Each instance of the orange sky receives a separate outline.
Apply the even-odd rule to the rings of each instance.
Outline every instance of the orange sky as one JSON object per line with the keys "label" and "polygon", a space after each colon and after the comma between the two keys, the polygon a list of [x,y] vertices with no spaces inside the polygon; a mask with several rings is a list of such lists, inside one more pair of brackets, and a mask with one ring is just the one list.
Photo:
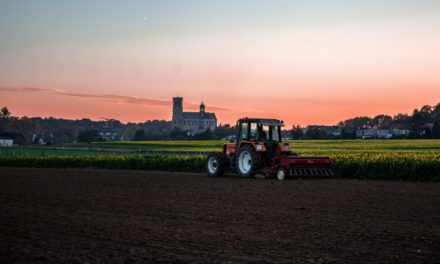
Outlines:
{"label": "orange sky", "polygon": [[[30,11],[45,5],[25,8],[11,3],[3,10],[0,33],[4,38],[0,45],[0,105],[7,105],[15,116],[49,116],[71,118],[114,118],[126,122],[143,122],[149,119],[171,119],[171,101],[173,96],[183,96],[185,110],[194,111],[203,99],[209,111],[214,111],[220,123],[233,123],[241,116],[275,117],[283,120],[288,124],[333,124],[350,117],[381,114],[411,113],[414,108],[427,104],[436,105],[440,99],[440,5],[433,1],[404,1],[400,2],[376,1],[358,6],[348,1],[338,6],[318,5],[310,4],[306,1],[270,6],[260,1],[245,15],[231,11],[250,4],[239,0],[240,6],[228,2],[214,7],[199,3],[190,9],[184,6],[147,6],[138,9],[135,4],[121,6],[114,1],[107,11],[93,6],[83,13],[80,3],[65,7],[58,3],[52,16]],[[151,8],[159,12],[150,15],[147,25],[142,19]],[[63,17],[78,14],[78,23]]]}

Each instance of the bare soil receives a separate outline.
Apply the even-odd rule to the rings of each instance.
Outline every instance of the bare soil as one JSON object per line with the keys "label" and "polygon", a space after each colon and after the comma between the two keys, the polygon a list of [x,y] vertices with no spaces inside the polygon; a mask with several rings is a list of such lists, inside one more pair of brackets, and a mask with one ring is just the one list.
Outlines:
{"label": "bare soil", "polygon": [[272,262],[285,263],[440,263],[440,183],[431,183],[346,180],[338,179],[295,180],[280,182],[275,180],[243,179],[237,177],[209,178],[203,174],[66,169],[28,169],[0,168],[0,263],[139,263],[162,262],[204,263],[211,262],[256,263]]}

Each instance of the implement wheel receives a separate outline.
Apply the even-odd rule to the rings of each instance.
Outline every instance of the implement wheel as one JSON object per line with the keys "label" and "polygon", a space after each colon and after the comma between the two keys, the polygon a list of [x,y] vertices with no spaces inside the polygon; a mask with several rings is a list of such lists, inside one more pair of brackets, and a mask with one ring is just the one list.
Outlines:
{"label": "implement wheel", "polygon": [[257,153],[251,145],[243,145],[239,150],[237,154],[237,173],[242,177],[252,177],[255,175],[255,171],[261,167],[262,163],[262,158],[261,154]]}
{"label": "implement wheel", "polygon": [[287,173],[285,169],[281,168],[277,171],[277,175],[276,176],[278,180],[282,181],[286,179],[287,177]]}
{"label": "implement wheel", "polygon": [[215,177],[223,176],[225,168],[225,159],[223,154],[221,153],[213,153],[208,155],[206,162],[206,169],[208,176]]}

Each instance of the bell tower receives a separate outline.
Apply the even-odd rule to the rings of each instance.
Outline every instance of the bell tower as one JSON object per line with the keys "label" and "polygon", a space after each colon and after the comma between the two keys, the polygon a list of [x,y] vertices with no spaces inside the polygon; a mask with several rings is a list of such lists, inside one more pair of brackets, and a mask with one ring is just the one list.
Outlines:
{"label": "bell tower", "polygon": [[173,108],[172,125],[173,129],[175,127],[183,128],[183,98],[181,97],[173,97]]}
{"label": "bell tower", "polygon": [[203,100],[200,106],[200,113],[204,113],[205,111],[205,106],[203,102]]}

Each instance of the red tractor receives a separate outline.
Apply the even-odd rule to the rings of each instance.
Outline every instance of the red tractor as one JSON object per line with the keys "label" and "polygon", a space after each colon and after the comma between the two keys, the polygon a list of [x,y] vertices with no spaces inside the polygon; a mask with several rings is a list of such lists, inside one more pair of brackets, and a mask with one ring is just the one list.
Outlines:
{"label": "red tractor", "polygon": [[288,143],[283,143],[281,139],[281,127],[284,125],[282,121],[274,119],[250,118],[243,118],[238,120],[237,125],[237,136],[236,141],[224,144],[222,152],[212,153],[208,156],[206,163],[206,169],[209,176],[223,176],[226,166],[236,170],[240,177],[252,177],[256,174],[261,174],[266,177],[270,177],[276,175],[277,180],[283,180],[289,177],[328,176],[335,175],[331,169],[331,162],[330,158],[325,156],[321,157],[299,156],[293,153]]}

